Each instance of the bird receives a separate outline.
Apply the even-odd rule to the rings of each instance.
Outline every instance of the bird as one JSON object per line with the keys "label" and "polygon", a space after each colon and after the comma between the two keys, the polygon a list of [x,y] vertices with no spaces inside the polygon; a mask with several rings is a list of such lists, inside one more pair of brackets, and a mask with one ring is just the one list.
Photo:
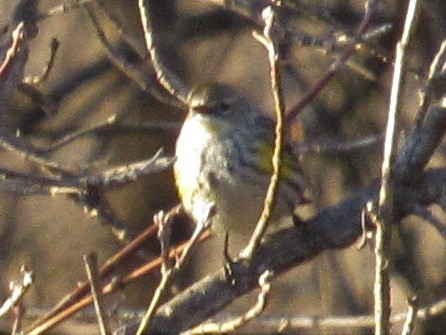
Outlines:
{"label": "bird", "polygon": [[[177,189],[186,213],[196,222],[202,220],[207,208],[212,204],[216,210],[212,219],[212,231],[218,235],[240,236],[246,241],[255,227],[264,205],[264,200],[273,170],[272,161],[275,139],[275,122],[265,114],[243,94],[230,86],[218,83],[207,83],[198,86],[191,90],[187,97],[188,112],[177,139],[175,152],[174,175]],[[285,217],[292,217],[296,206],[307,202],[304,192],[307,184],[300,166],[299,157],[293,152],[290,140],[286,140],[283,148],[280,178],[270,221],[278,221]]]}

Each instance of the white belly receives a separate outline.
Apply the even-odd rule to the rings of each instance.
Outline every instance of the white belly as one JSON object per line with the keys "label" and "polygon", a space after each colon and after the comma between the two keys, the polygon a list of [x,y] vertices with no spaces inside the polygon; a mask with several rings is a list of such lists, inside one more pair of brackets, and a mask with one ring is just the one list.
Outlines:
{"label": "white belly", "polygon": [[[202,122],[197,121],[196,117],[187,120],[183,127],[178,140],[176,150],[177,160],[174,167],[177,184],[181,184],[179,191],[184,206],[189,215],[197,222],[200,220],[211,202],[216,206],[216,214],[213,220],[213,230],[219,233],[226,230],[237,235],[249,236],[260,216],[270,178],[263,176],[257,179],[255,175],[239,176],[231,173],[228,167],[232,162],[228,161],[231,155],[226,145],[214,145],[210,149],[209,144],[211,135]],[[288,206],[284,201],[279,201],[280,205],[274,210],[274,220],[284,215],[291,215],[293,208]],[[203,160],[212,161],[213,169],[210,173],[201,173]],[[202,155],[205,150],[207,155]],[[255,186],[251,183],[255,181]]]}

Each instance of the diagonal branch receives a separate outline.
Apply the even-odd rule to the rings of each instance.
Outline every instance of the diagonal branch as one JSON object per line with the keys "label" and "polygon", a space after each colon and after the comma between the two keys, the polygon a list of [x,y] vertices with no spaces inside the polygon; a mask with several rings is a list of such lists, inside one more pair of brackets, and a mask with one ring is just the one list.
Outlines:
{"label": "diagonal branch", "polygon": [[[224,268],[203,279],[161,307],[154,318],[150,331],[162,330],[164,332],[177,333],[202,322],[222,309],[238,297],[255,288],[257,279],[265,269],[270,269],[277,275],[312,259],[325,250],[345,248],[350,246],[362,235],[361,220],[361,211],[368,202],[378,198],[378,182],[356,193],[339,205],[324,209],[315,217],[304,224],[282,230],[269,236],[267,241],[258,249],[249,266],[238,264],[233,268],[236,285],[229,284]],[[395,210],[398,219],[415,212],[415,205],[425,207],[441,201],[445,197],[446,168],[421,172],[413,183],[397,183],[394,188],[397,198]],[[446,106],[437,106],[429,110],[425,120],[431,120],[416,127],[422,133],[424,141],[415,146],[412,144],[418,139],[418,132],[412,131],[407,140],[407,146],[401,150],[397,161],[401,164],[407,163],[413,166],[425,166],[434,148],[433,143],[438,144],[446,130]],[[133,334],[137,325],[131,325],[119,330],[119,334]],[[399,170],[395,170],[395,179],[400,180]]]}
{"label": "diagonal branch", "polygon": [[[219,311],[239,297],[254,289],[256,285],[256,280],[265,268],[271,269],[274,273],[279,274],[311,260],[323,251],[350,247],[361,236],[360,216],[361,210],[367,202],[377,197],[379,185],[375,184],[356,193],[347,200],[336,206],[324,209],[314,218],[305,224],[282,230],[269,236],[268,241],[258,249],[249,267],[234,267],[234,272],[237,279],[235,286],[228,282],[224,269],[206,277],[189,288],[161,307],[153,320],[151,329],[144,334],[160,331],[171,333],[177,333],[202,322]],[[424,205],[435,202],[443,195],[446,182],[446,169],[426,171],[423,181],[423,187],[418,188],[418,193],[423,195]],[[136,328],[136,323],[119,330],[118,334],[133,334]]]}

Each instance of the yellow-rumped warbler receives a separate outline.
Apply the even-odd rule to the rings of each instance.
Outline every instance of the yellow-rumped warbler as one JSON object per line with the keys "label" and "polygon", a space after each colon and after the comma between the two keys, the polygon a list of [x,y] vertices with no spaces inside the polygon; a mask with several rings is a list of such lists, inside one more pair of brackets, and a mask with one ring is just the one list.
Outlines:
{"label": "yellow-rumped warbler", "polygon": [[[272,172],[272,156],[275,138],[275,126],[273,120],[264,115],[246,98],[234,89],[222,84],[208,84],[193,89],[187,97],[189,113],[182,127],[176,146],[177,159],[174,168],[176,182],[181,199],[187,213],[198,223],[209,203],[214,203],[216,212],[213,218],[213,229],[216,233],[227,231],[231,233],[249,235],[259,218]],[[284,147],[280,181],[271,220],[277,220],[282,217],[291,216],[296,205],[303,202],[304,181],[297,157],[292,152],[288,142]]]}

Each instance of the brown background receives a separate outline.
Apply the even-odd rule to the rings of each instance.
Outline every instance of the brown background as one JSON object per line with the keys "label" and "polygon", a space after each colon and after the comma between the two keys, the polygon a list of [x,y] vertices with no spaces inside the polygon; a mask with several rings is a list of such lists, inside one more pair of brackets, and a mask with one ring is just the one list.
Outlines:
{"label": "brown background", "polygon": [[[154,129],[82,138],[48,156],[62,163],[81,167],[94,164],[96,171],[150,157],[162,146],[170,154],[185,111],[158,102],[110,64],[83,10],[73,10],[64,14],[46,19],[38,24],[39,34],[31,43],[31,50],[26,75],[39,74],[47,59],[50,38],[56,36],[62,44],[49,79],[38,87],[50,96],[59,108],[54,118],[37,120],[40,112],[23,94],[17,93],[9,108],[2,107],[10,118],[10,128],[21,128],[25,138],[37,145],[48,144],[69,132],[97,124],[116,114],[136,124],[153,124]],[[27,263],[36,273],[36,283],[26,298],[26,305],[47,308],[85,277],[81,256],[94,249],[102,262],[120,247],[109,228],[84,214],[80,206],[63,196],[17,196],[2,190],[0,196],[0,261],[1,297],[7,297],[9,280],[19,277],[19,266]],[[242,17],[221,11],[200,1],[162,1],[157,6],[155,27],[166,64],[190,86],[207,81],[219,81],[233,85],[249,96],[268,113],[272,113],[271,94],[269,90],[268,65],[264,48],[251,35],[254,25]],[[314,260],[278,278],[273,284],[273,294],[266,313],[279,314],[355,315],[372,312],[373,254],[369,247],[359,251],[352,247],[341,251],[325,252]],[[370,81],[349,66],[337,76],[300,118],[306,142],[351,140],[384,132],[391,67],[366,52],[360,52],[353,60],[376,77]],[[421,305],[446,296],[446,243],[430,226],[415,218],[407,218],[395,234],[392,290],[394,311],[404,311],[407,292],[417,292]],[[321,208],[337,203],[379,176],[381,148],[378,144],[364,150],[345,153],[308,154],[303,157],[304,169],[311,183],[314,204],[307,214],[315,213]],[[159,209],[167,209],[178,202],[170,170],[140,180],[122,190],[110,192],[108,196],[119,216],[133,234],[143,229]],[[417,90],[423,83],[414,72],[424,74],[445,33],[445,8],[441,1],[427,1],[424,5],[408,61],[413,71],[408,74],[404,89],[402,126],[407,129],[416,117]],[[288,54],[283,84],[288,107],[298,101],[303,91],[320,77],[336,54],[326,54],[315,48],[293,47]],[[361,17],[363,1],[308,1],[308,5],[332,15],[347,32],[353,32]],[[390,54],[399,31],[405,7],[398,1],[388,1],[380,7],[375,23],[392,22],[395,29],[375,43],[377,49]],[[150,276],[109,299],[110,305],[138,309],[146,304],[157,276]],[[140,49],[145,50],[136,3],[127,1],[111,1],[106,7],[121,19],[124,26],[140,43]],[[220,262],[206,259],[204,249],[213,246],[210,242],[198,250],[179,287],[220,266]],[[296,21],[296,26],[322,38],[331,36],[329,25],[303,17]],[[3,165],[22,170],[37,171],[33,165],[24,162],[14,154],[2,150],[0,158]],[[416,328],[418,334],[441,334],[446,324],[440,320]],[[5,25],[12,9],[12,1],[1,1],[0,6],[0,23]],[[120,38],[113,26],[103,20],[102,24],[113,42],[119,43]],[[57,1],[39,1],[39,8],[42,13],[61,2]],[[430,166],[444,166],[443,147],[431,162]],[[85,332],[78,322],[68,330],[72,334]],[[441,210],[433,208],[441,218]]]}

